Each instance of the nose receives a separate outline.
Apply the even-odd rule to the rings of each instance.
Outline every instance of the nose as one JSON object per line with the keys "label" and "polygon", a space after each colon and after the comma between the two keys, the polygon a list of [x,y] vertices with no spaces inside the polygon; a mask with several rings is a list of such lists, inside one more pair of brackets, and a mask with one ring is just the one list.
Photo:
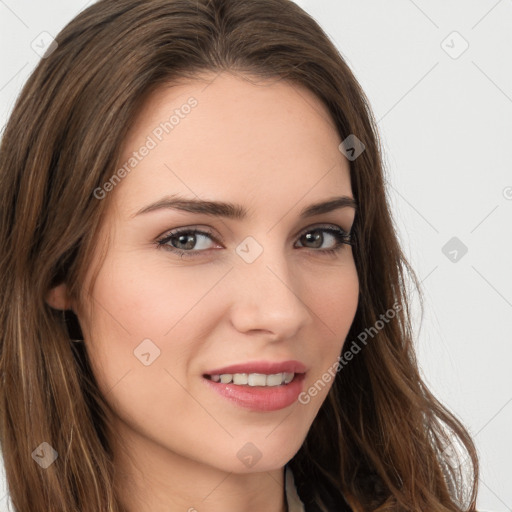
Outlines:
{"label": "nose", "polygon": [[238,261],[233,273],[235,284],[232,297],[232,306],[230,311],[232,324],[240,332],[262,331],[272,336],[274,340],[293,338],[305,326],[313,321],[312,311],[307,304],[304,297],[305,287],[304,279],[294,273],[286,259],[284,254],[276,255],[277,251],[270,256],[270,251],[266,250],[252,263]]}

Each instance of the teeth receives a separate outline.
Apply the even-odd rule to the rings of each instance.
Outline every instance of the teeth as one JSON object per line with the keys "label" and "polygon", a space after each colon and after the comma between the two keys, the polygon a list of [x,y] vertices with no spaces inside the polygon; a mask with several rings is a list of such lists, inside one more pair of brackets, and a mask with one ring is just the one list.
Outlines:
{"label": "teeth", "polygon": [[266,385],[269,386],[277,386],[281,384],[284,380],[284,375],[281,373],[277,374],[268,375],[266,379]]}
{"label": "teeth", "polygon": [[284,384],[289,384],[293,379],[295,374],[293,373],[283,372],[285,373],[280,373],[268,375],[259,373],[241,373],[231,374],[211,375],[210,377],[212,381],[227,384],[232,383],[236,385],[263,386],[270,386],[268,387],[278,386]]}
{"label": "teeth", "polygon": [[233,383],[239,385],[246,385],[248,382],[248,375],[244,373],[238,373],[233,375]]}
{"label": "teeth", "polygon": [[251,386],[266,386],[267,380],[267,376],[264,374],[262,374],[253,373],[248,375],[248,384]]}
{"label": "teeth", "polygon": [[233,377],[232,374],[224,374],[220,376],[220,382],[226,384],[231,382]]}
{"label": "teeth", "polygon": [[290,383],[293,379],[295,374],[293,373],[284,373],[284,383],[286,384]]}

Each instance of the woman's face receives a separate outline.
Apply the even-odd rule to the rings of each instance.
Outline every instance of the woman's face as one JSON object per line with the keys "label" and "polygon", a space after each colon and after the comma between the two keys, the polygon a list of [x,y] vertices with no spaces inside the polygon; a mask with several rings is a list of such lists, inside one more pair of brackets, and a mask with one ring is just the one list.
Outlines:
{"label": "woman's face", "polygon": [[[355,314],[358,296],[358,280],[351,247],[342,234],[351,230],[355,212],[349,201],[329,211],[301,213],[312,205],[352,196],[348,162],[338,148],[341,140],[325,107],[310,91],[278,81],[255,84],[229,74],[222,74],[208,82],[200,80],[158,90],[149,99],[127,137],[116,177],[96,192],[99,202],[106,194],[112,194],[85,285],[89,286],[97,263],[100,269],[86,303],[76,307],[98,385],[115,412],[117,430],[126,450],[143,466],[145,456],[166,460],[184,459],[234,473],[279,469],[298,451],[332,383],[328,370],[334,366]],[[238,206],[220,215],[217,208],[186,205],[185,201],[231,203]],[[247,384],[214,382],[221,373],[225,382],[232,373],[250,373]],[[260,386],[282,382],[279,373],[297,373],[290,384]],[[232,365],[243,365],[238,369],[224,369]],[[316,394],[307,392],[316,383]],[[105,259],[100,253],[107,246]],[[179,198],[183,203],[171,206]]]}

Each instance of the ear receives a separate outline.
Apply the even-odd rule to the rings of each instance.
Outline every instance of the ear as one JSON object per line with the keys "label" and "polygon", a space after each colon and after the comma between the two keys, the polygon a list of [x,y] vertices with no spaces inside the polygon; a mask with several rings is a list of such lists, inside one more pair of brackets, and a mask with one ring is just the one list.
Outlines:
{"label": "ear", "polygon": [[61,283],[53,288],[47,293],[46,297],[46,301],[48,305],[54,309],[61,310],[66,310],[71,309],[71,302],[69,298],[67,286],[65,283]]}

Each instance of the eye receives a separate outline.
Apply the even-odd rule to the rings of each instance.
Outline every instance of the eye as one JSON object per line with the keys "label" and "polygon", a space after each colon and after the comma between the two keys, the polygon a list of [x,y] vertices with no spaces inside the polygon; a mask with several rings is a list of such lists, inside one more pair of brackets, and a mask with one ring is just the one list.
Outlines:
{"label": "eye", "polygon": [[[170,232],[160,239],[156,241],[157,246],[177,254],[181,257],[194,257],[211,248],[211,242],[215,242],[220,245],[213,233],[207,230],[201,230],[190,228],[181,228]],[[328,253],[333,254],[341,250],[344,245],[352,245],[351,235],[338,226],[319,226],[303,231],[299,236],[298,241],[301,245],[299,247],[309,248],[318,253]],[[327,248],[323,246],[327,243]]]}
{"label": "eye", "polygon": [[211,232],[188,228],[171,231],[165,237],[157,241],[158,246],[179,254],[186,257],[196,255],[194,254],[186,254],[191,252],[194,253],[199,251],[203,251],[209,248],[207,240],[216,240]]}
{"label": "eye", "polygon": [[[335,253],[339,251],[343,248],[343,245],[352,245],[351,235],[336,225],[327,227],[323,226],[318,226],[320,227],[310,228],[299,235],[299,242],[302,244],[312,244],[313,248],[318,252],[325,253]],[[328,247],[320,248],[327,242]],[[323,234],[327,232],[327,236]]]}

